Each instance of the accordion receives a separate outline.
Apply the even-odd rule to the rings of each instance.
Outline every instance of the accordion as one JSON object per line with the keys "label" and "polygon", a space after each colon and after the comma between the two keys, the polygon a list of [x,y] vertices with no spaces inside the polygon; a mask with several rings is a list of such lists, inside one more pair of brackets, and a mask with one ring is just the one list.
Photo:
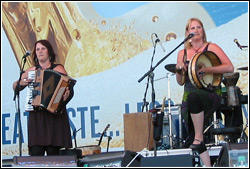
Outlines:
{"label": "accordion", "polygon": [[32,79],[32,83],[31,81],[28,86],[27,93],[25,108],[25,111],[33,111],[36,109],[45,109],[52,113],[59,113],[61,109],[62,108],[67,105],[64,103],[62,98],[65,91],[68,86],[70,90],[70,92],[73,92],[73,86],[75,85],[76,81],[68,76],[52,70],[36,70],[34,71],[29,71],[28,75],[28,79]]}

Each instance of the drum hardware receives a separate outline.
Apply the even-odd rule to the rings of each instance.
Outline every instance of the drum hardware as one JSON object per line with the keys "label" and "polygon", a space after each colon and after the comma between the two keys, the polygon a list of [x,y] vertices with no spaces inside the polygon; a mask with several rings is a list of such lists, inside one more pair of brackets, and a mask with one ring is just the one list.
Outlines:
{"label": "drum hardware", "polygon": [[[157,108],[161,108],[162,106],[162,104],[160,104],[155,107]],[[172,104],[169,106],[174,107],[178,105],[176,105]],[[163,105],[166,107],[169,105],[167,104]]]}
{"label": "drum hardware", "polygon": [[[168,107],[168,113],[167,113],[163,116],[168,116],[169,122],[169,134],[166,135],[161,137],[161,139],[167,138],[167,137],[169,138],[170,148],[171,149],[173,149],[173,138],[177,137],[172,135],[172,118],[171,107],[175,106],[179,106],[179,108],[180,108],[181,104],[177,104],[175,105],[171,104],[171,100],[170,85],[170,75],[175,75],[174,73],[175,68],[175,64],[168,64],[170,65],[166,65],[165,68],[170,71],[170,69],[172,73],[167,73],[168,85],[168,104],[164,104],[166,103],[164,101],[162,105],[155,106],[157,107],[155,108],[164,107]],[[179,138],[182,138],[182,128],[181,113],[180,113],[179,114],[179,133]],[[155,112],[160,111],[160,109],[153,109],[149,112]],[[179,112],[181,111],[179,109]]]}
{"label": "drum hardware", "polygon": [[[167,78],[167,73],[166,76],[162,77],[159,78],[154,80],[154,82]],[[144,84],[149,84],[149,82],[148,82]],[[174,75],[173,73],[172,75]],[[161,106],[160,105],[160,107],[161,107]]]}
{"label": "drum hardware", "polygon": [[[107,133],[106,132],[110,126],[110,124],[108,124],[105,128],[103,132],[101,133],[100,140],[96,140],[99,141],[98,144],[98,146],[100,146],[102,141],[103,136]],[[99,132],[99,134],[100,134],[100,133]]]}
{"label": "drum hardware", "polygon": [[[204,130],[203,134],[205,134],[213,125],[214,127],[215,128],[220,128],[219,121],[216,116],[216,112],[214,112],[213,115],[213,122]],[[215,144],[217,145],[218,144],[219,136],[220,135],[214,135],[215,137]]]}
{"label": "drum hardware", "polygon": [[241,133],[240,139],[240,143],[242,143],[247,142],[248,138],[248,137],[245,132],[246,128],[247,130],[248,124],[248,120],[246,120],[246,124]]}
{"label": "drum hardware", "polygon": [[100,137],[100,139],[98,145],[99,147],[101,144],[103,136],[105,137],[108,137],[107,152],[108,152],[110,140],[113,138],[111,136],[107,136],[106,133],[106,132],[110,126],[110,124],[108,124],[105,128]]}
{"label": "drum hardware", "polygon": [[107,150],[106,152],[108,152],[109,148],[109,144],[112,139],[112,137],[110,136],[106,136],[108,137]]}
{"label": "drum hardware", "polygon": [[170,149],[174,148],[173,147],[173,143],[172,132],[172,122],[171,107],[171,101],[170,86],[170,76],[168,76],[168,103],[169,113],[168,111],[169,119],[169,135]]}
{"label": "drum hardware", "polygon": [[[170,75],[174,75],[175,74],[171,74],[167,73],[168,85],[168,113],[165,114],[165,116],[168,116],[169,122],[169,134],[168,136],[164,136],[161,138],[169,137],[170,149],[173,149],[173,141],[172,126],[172,120],[171,105],[172,107],[171,103],[171,99],[170,86]],[[163,105],[166,103],[164,102],[162,105]]]}
{"label": "drum hardware", "polygon": [[[166,114],[164,118],[164,124],[169,125],[169,126],[168,130],[166,127],[164,134],[161,139],[169,138],[169,146],[167,146],[167,149],[172,149],[180,147],[184,144],[183,133],[182,134],[183,126],[181,110],[181,104],[176,104],[175,106],[171,106],[171,119],[169,120],[170,117],[168,113],[169,109],[168,106],[165,110]],[[170,133],[170,127],[169,123],[171,122],[171,136]],[[170,146],[170,142],[172,141],[171,148]],[[166,147],[165,145],[164,147]]]}
{"label": "drum hardware", "polygon": [[237,68],[237,70],[247,70],[248,72],[248,66],[244,67]]}
{"label": "drum hardware", "polygon": [[75,144],[75,149],[77,147],[76,138],[76,133],[81,130],[81,128],[77,130],[76,129],[73,131],[73,135]]}

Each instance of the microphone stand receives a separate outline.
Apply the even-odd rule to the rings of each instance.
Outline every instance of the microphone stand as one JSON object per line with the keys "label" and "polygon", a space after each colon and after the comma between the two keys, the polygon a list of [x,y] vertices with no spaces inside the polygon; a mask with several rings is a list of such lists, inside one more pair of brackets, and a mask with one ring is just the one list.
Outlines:
{"label": "microphone stand", "polygon": [[150,104],[146,101],[146,97],[149,84],[149,77],[148,79],[147,82],[148,80],[146,88],[144,95],[143,101],[142,112],[144,111],[144,107],[146,107],[146,112],[148,112],[148,104]]}
{"label": "microphone stand", "polygon": [[154,49],[153,54],[151,60],[151,64],[149,72],[146,76],[148,76],[147,84],[146,89],[144,95],[142,110],[142,112],[143,112],[145,105],[146,107],[146,112],[148,112],[148,102],[146,101],[146,97],[149,84],[149,79],[152,87],[152,93],[151,97],[152,97],[153,110],[155,106],[155,94],[153,82],[154,82],[154,75],[152,67],[154,57],[155,53],[155,51],[157,40],[156,40],[154,44]]}
{"label": "microphone stand", "polygon": [[21,89],[20,83],[23,72],[24,73],[23,69],[24,71],[24,67],[27,60],[26,57],[23,57],[23,63],[20,73],[19,79],[16,86],[14,93],[14,97],[13,100],[15,101],[17,97],[17,106],[18,120],[18,124],[19,140],[19,155],[22,156],[22,138],[23,140],[22,136],[21,125],[21,120],[20,105],[20,87]]}
{"label": "microphone stand", "polygon": [[[155,96],[155,95],[153,87],[153,75],[152,75],[155,68],[158,66],[168,57],[183,44],[188,40],[194,36],[194,34],[189,34],[179,45],[164,57],[153,67],[152,68],[153,59],[155,52],[155,46],[157,45],[154,45],[154,49],[153,56],[151,60],[151,65],[150,70],[143,75],[138,81],[140,83],[147,75],[149,79],[150,78],[151,78],[152,88],[152,100],[153,108],[154,110]],[[154,139],[154,156],[156,156],[156,142]],[[148,85],[147,86],[148,88]]]}

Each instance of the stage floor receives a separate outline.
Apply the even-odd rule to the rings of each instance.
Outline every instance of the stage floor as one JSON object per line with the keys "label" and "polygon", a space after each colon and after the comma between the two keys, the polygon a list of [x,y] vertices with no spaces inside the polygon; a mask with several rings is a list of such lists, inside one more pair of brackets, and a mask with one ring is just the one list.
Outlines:
{"label": "stage floor", "polygon": [[[33,156],[20,156],[9,157],[9,159],[2,159],[2,167],[11,167],[15,166],[26,167],[33,163],[36,163],[36,166],[50,166],[52,163],[48,163],[48,161],[53,162],[53,166],[58,166],[65,167],[66,161],[70,162],[71,166],[78,167],[94,167],[101,166],[106,167],[110,166],[115,167],[153,167],[151,166],[160,167],[199,167],[203,165],[200,159],[199,154],[195,153],[189,148],[181,148],[179,149],[170,149],[153,151],[145,150],[138,152],[127,150],[117,151],[103,152],[99,154],[92,154],[84,156],[78,159],[74,155],[68,156],[39,156],[41,157]],[[234,166],[240,159],[241,161],[244,156],[245,162],[248,166],[248,143],[239,144],[241,143],[234,144],[230,144],[226,143],[221,145],[206,145],[213,166]]]}

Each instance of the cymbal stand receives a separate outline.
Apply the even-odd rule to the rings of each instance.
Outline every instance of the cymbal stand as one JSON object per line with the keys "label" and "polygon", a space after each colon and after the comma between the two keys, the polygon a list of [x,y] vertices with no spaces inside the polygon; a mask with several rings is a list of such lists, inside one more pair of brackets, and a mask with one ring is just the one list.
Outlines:
{"label": "cymbal stand", "polygon": [[245,132],[246,128],[247,130],[248,124],[248,120],[246,120],[246,124],[241,133],[240,139],[239,142],[242,143],[247,142],[248,138],[248,137]]}
{"label": "cymbal stand", "polygon": [[110,140],[111,142],[112,138],[111,136],[107,136],[108,138],[107,148],[106,152],[108,152],[109,148]]}
{"label": "cymbal stand", "polygon": [[[213,121],[203,132],[204,135],[213,125],[214,127],[215,128],[220,128],[219,123],[219,119],[218,121],[216,114],[216,110],[213,114]],[[215,143],[217,146],[218,142],[218,135],[215,135],[214,140],[215,138]]]}
{"label": "cymbal stand", "polygon": [[75,129],[74,128],[73,135],[75,144],[75,148],[77,148],[76,135],[76,134],[80,129],[81,131],[81,128],[77,130]]}
{"label": "cymbal stand", "polygon": [[173,147],[172,143],[173,145],[172,130],[172,122],[171,107],[171,99],[170,95],[171,97],[170,92],[170,75],[171,74],[167,73],[168,85],[168,107],[169,113],[168,111],[169,123],[169,137],[170,149],[174,148]]}

